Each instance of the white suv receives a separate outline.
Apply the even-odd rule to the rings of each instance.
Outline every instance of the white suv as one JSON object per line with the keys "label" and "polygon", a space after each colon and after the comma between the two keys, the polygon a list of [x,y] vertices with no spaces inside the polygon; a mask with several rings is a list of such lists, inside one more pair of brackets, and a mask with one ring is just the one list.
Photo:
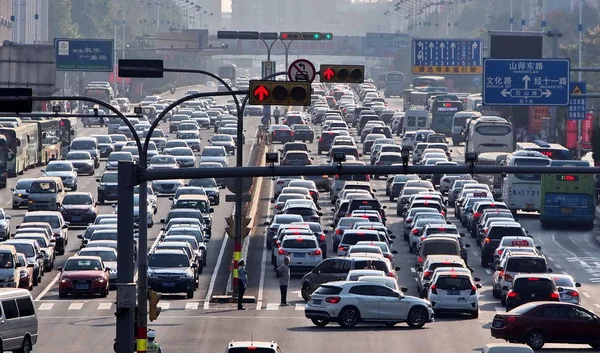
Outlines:
{"label": "white suv", "polygon": [[370,322],[378,322],[390,327],[401,322],[406,322],[410,328],[420,328],[434,319],[434,313],[430,303],[425,300],[410,296],[406,296],[400,291],[394,290],[381,283],[357,281],[341,281],[337,282],[331,282],[320,286],[312,295],[305,308],[305,316],[312,321],[314,325],[322,327],[333,321],[337,321],[342,328],[351,328],[361,321]]}
{"label": "white suv", "polygon": [[481,284],[476,284],[478,278],[473,279],[471,275],[470,271],[457,271],[444,269],[444,271],[436,270],[433,277],[427,293],[427,298],[435,311],[443,311],[463,313],[469,313],[472,318],[478,318],[479,314],[479,306],[477,289],[481,288]]}

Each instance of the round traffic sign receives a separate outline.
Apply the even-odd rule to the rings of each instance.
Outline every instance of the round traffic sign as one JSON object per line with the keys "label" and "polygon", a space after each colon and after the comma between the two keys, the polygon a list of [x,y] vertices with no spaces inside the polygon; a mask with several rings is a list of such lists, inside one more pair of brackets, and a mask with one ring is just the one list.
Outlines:
{"label": "round traffic sign", "polygon": [[[253,178],[243,178],[242,181],[242,192],[243,194],[248,192],[249,191],[251,187],[253,182]],[[225,185],[230,192],[237,193],[235,180],[236,178],[226,178],[225,181]]]}
{"label": "round traffic sign", "polygon": [[290,81],[305,82],[313,82],[316,76],[316,69],[314,65],[309,60],[303,59],[298,59],[291,63],[288,69],[288,77]]}

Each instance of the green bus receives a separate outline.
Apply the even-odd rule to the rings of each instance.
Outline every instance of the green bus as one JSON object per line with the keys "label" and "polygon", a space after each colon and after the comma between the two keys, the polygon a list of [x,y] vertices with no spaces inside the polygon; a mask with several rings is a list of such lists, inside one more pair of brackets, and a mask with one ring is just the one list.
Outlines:
{"label": "green bus", "polygon": [[[540,192],[541,200],[540,221],[542,228],[550,228],[553,224],[568,225],[583,225],[585,229],[589,230],[593,229],[596,209],[596,198],[595,175],[591,174],[576,174],[563,173],[559,174],[542,174]],[[589,162],[585,161],[567,160],[554,160],[550,162],[550,166],[590,166]]]}
{"label": "green bus", "polygon": [[21,126],[13,127],[4,127],[0,128],[0,135],[4,136],[6,140],[7,156],[7,173],[8,177],[15,177],[30,168],[34,168],[38,162],[38,148],[40,142],[38,138],[38,128],[37,124],[22,124]]}
{"label": "green bus", "polygon": [[432,106],[430,110],[432,119],[431,128],[437,133],[444,134],[449,137],[452,135],[452,130],[454,115],[458,112],[463,111],[463,106],[462,102],[458,100],[454,101],[446,100],[433,100]]}
{"label": "green bus", "polygon": [[53,155],[56,160],[60,159],[62,155],[61,148],[60,128],[61,118],[51,118],[49,119],[37,120],[23,121],[24,124],[28,123],[37,125],[38,142],[38,151],[37,166],[46,165],[52,158]]}
{"label": "green bus", "polygon": [[78,131],[81,127],[81,119],[74,117],[62,117],[60,120],[59,132],[59,136],[61,144],[61,155],[66,156],[69,151],[71,142],[78,136]]}
{"label": "green bus", "polygon": [[0,135],[0,189],[2,188],[6,188],[7,184],[7,159],[8,161],[7,145],[6,138],[2,135]]}

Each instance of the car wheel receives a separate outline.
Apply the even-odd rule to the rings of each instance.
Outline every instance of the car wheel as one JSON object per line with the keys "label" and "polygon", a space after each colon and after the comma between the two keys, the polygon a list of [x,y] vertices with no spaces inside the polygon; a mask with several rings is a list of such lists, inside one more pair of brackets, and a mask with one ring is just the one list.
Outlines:
{"label": "car wheel", "polygon": [[328,323],[329,325],[330,320],[328,319],[317,319],[313,318],[311,320],[314,325],[318,327],[325,327]]}
{"label": "car wheel", "polygon": [[480,265],[485,268],[488,264],[486,259],[482,258],[480,262]]}
{"label": "car wheel", "polygon": [[103,298],[106,298],[108,296],[109,292],[109,288],[108,287],[105,289],[106,290],[102,292],[100,296]]}
{"label": "car wheel", "polygon": [[477,310],[471,313],[471,318],[473,319],[477,319],[479,316],[479,310]]}
{"label": "car wheel", "polygon": [[542,332],[540,331],[534,330],[528,334],[526,340],[526,344],[532,348],[533,350],[537,350],[542,348],[544,346],[545,342],[544,336]]}
{"label": "car wheel", "polygon": [[105,204],[105,200],[103,198],[99,198],[98,201],[100,205],[104,205]]}
{"label": "car wheel", "polygon": [[307,302],[308,302],[312,293],[312,290],[309,284],[308,283],[304,283],[302,286],[301,291],[301,295],[303,299]]}
{"label": "car wheel", "polygon": [[492,293],[494,298],[496,299],[500,299],[500,291],[495,288],[497,287],[493,286],[493,288]]}
{"label": "car wheel", "polygon": [[190,289],[187,293],[187,299],[192,299],[194,296],[194,291],[195,293],[194,289]]}
{"label": "car wheel", "polygon": [[62,292],[59,292],[59,298],[63,299],[66,298],[67,298],[67,294]]}
{"label": "car wheel", "polygon": [[268,238],[267,236],[266,243],[266,248],[269,250],[273,249],[272,248],[272,242],[270,242]]}
{"label": "car wheel", "polygon": [[340,326],[344,328],[351,328],[355,326],[358,322],[360,318],[360,314],[358,310],[354,307],[349,307],[342,309],[338,318]]}
{"label": "car wheel", "polygon": [[204,266],[202,264],[200,267],[199,265],[198,272],[200,274],[202,274]]}
{"label": "car wheel", "polygon": [[422,328],[425,324],[428,318],[427,317],[427,313],[425,309],[421,307],[418,307],[411,309],[408,314],[407,323],[410,328]]}
{"label": "car wheel", "polygon": [[29,336],[25,336],[21,348],[18,349],[13,352],[20,353],[29,353],[32,351],[32,347],[31,340]]}
{"label": "car wheel", "polygon": [[40,278],[39,274],[34,273],[33,284],[35,286],[37,286],[39,284]]}

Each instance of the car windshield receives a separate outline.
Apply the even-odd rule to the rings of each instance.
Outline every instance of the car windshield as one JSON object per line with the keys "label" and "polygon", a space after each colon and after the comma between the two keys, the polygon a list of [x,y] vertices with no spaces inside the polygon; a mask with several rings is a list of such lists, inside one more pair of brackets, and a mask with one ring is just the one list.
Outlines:
{"label": "car windshield", "polygon": [[59,228],[60,226],[60,222],[58,216],[44,215],[26,215],[23,220],[23,223],[38,222],[48,223],[53,228]]}
{"label": "car windshield", "polygon": [[49,182],[37,181],[33,183],[32,183],[30,191],[30,193],[55,193],[57,192],[56,183],[54,182]]}
{"label": "car windshield", "polygon": [[33,180],[19,180],[16,185],[15,188],[15,190],[26,190],[30,188],[33,182]]}
{"label": "car windshield", "polygon": [[97,139],[98,143],[105,143],[110,144],[112,143],[112,139],[107,135],[95,135],[91,137],[93,137]]}
{"label": "car windshield", "polygon": [[314,240],[309,240],[302,238],[298,238],[296,239],[285,239],[282,245],[283,248],[309,249],[319,248]]}
{"label": "car windshield", "polygon": [[111,153],[108,158],[108,161],[133,161],[133,157],[131,153],[128,153],[125,152],[121,153]]}
{"label": "car windshield", "polygon": [[101,182],[106,183],[114,183],[118,182],[118,174],[116,173],[105,173],[102,177]]}
{"label": "car windshield", "polygon": [[159,155],[161,156],[155,156],[151,158],[150,164],[175,164],[176,162],[175,158],[171,156],[165,156]]}
{"label": "car windshield", "polygon": [[506,267],[506,271],[514,272],[518,273],[522,272],[529,273],[547,273],[546,262],[542,259],[522,259],[512,258],[514,259],[509,259]]}
{"label": "car windshield", "polygon": [[178,200],[175,206],[175,208],[191,208],[200,210],[200,212],[204,213],[208,213],[209,209],[208,202],[204,200]]}
{"label": "car windshield", "polygon": [[100,250],[91,250],[84,249],[81,253],[80,255],[89,256],[97,256],[101,258],[103,262],[116,262],[117,260],[117,256],[115,252],[114,251]]}
{"label": "car windshield", "polygon": [[64,171],[72,171],[72,167],[70,163],[65,163],[63,162],[53,163],[52,162],[47,165],[45,169],[47,172]]}
{"label": "car windshield", "polygon": [[190,186],[207,187],[217,187],[216,180],[211,178],[205,178],[201,179],[192,179],[189,184]]}
{"label": "car windshield", "polygon": [[556,286],[561,287],[567,287],[574,288],[575,286],[575,284],[572,278],[566,277],[555,277],[553,278],[556,285]]}
{"label": "car windshield", "polygon": [[178,134],[178,138],[185,139],[198,139],[199,135],[197,133],[193,132],[182,132]]}
{"label": "car windshield", "polygon": [[231,135],[216,135],[212,137],[211,140],[212,141],[220,142],[233,141],[233,139]]}
{"label": "car windshield", "polygon": [[189,148],[174,148],[176,149],[172,149],[169,153],[174,156],[194,156],[194,155],[193,151]]}
{"label": "car windshield", "polygon": [[435,285],[438,289],[445,290],[468,290],[472,289],[472,285],[470,280],[468,277],[460,276],[456,276],[442,276],[436,281]]}
{"label": "car windshield", "polygon": [[99,270],[103,270],[102,264],[100,260],[86,259],[68,259],[64,267],[64,271],[80,271]]}
{"label": "car windshield", "polygon": [[14,246],[15,250],[19,253],[23,253],[26,257],[34,257],[35,255],[34,247],[32,245],[28,244],[11,243],[10,245]]}
{"label": "car windshield", "polygon": [[227,155],[224,149],[220,148],[205,148],[202,153],[202,156],[225,156]]}
{"label": "car windshield", "polygon": [[86,194],[66,194],[63,199],[62,203],[65,205],[92,205],[93,201],[91,196]]}
{"label": "car windshield", "polygon": [[79,140],[77,141],[73,141],[71,144],[71,150],[92,150],[96,149],[96,144],[94,141],[88,140]]}
{"label": "car windshield", "polygon": [[168,254],[155,254],[151,255],[149,260],[148,267],[151,268],[163,268],[180,267],[178,268],[185,267],[189,267],[189,260],[187,256],[183,253],[180,255],[170,253]]}
{"label": "car windshield", "polygon": [[165,148],[186,147],[188,147],[186,142],[184,141],[168,141],[165,146]]}
{"label": "car windshield", "polygon": [[113,143],[118,142],[127,142],[127,137],[124,135],[110,135],[111,140]]}
{"label": "car windshield", "polygon": [[87,160],[91,159],[91,155],[87,152],[69,152],[66,157],[67,160]]}
{"label": "car windshield", "polygon": [[35,240],[38,244],[40,247],[44,248],[48,247],[48,243],[45,236],[24,236],[22,237],[17,238],[20,239],[24,239]]}

